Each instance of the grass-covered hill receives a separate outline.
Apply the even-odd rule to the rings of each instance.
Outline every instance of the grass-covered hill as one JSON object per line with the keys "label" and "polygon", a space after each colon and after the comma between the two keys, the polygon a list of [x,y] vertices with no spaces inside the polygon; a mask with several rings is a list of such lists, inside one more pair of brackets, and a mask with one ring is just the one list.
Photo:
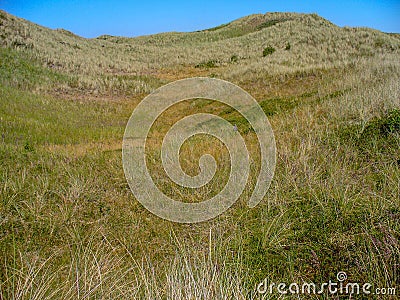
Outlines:
{"label": "grass-covered hill", "polygon": [[[149,91],[154,88],[152,78],[155,73],[183,72],[185,76],[188,71],[195,67],[210,69],[206,74],[215,74],[228,79],[241,78],[257,74],[292,73],[296,71],[314,68],[328,68],[348,64],[356,58],[367,58],[386,53],[398,53],[400,45],[400,38],[367,28],[341,28],[314,14],[276,13],[268,13],[264,15],[253,15],[236,20],[228,24],[202,31],[185,33],[174,32],[131,38],[103,36],[93,39],[81,38],[65,30],[52,30],[12,16],[4,12],[0,12],[0,45],[26,53],[43,67],[69,74],[72,79],[66,83],[67,87],[88,89],[98,92],[110,91],[114,88],[126,92]],[[276,50],[273,54],[263,58],[263,50],[269,46]]]}
{"label": "grass-covered hill", "polygon": [[[63,29],[52,30],[0,11],[0,299],[261,299],[255,288],[260,281],[292,283],[337,281],[336,274],[340,271],[346,272],[349,282],[371,283],[374,287],[399,288],[400,236],[400,36],[366,28],[342,28],[314,14],[272,13],[248,16],[220,26],[195,32],[173,32],[132,38],[107,36],[85,39]],[[182,188],[173,184],[163,170],[160,157],[161,141],[167,130],[182,117],[199,112],[214,113],[238,126],[251,155],[251,171],[248,185],[238,202],[224,214],[209,222],[188,225],[171,223],[152,215],[135,200],[124,177],[121,158],[121,144],[126,123],[137,104],[154,89],[174,80],[194,76],[219,77],[237,84],[254,96],[268,117],[274,131],[277,147],[277,165],[274,179],[264,200],[253,210],[246,205],[260,165],[257,141],[247,121],[229,107],[202,98],[185,101],[167,110],[154,124],[146,146],[147,162],[154,181],[163,192],[182,201],[202,201],[219,192],[223,187],[229,168],[229,155],[221,143],[205,136],[194,137],[181,148],[181,167],[193,176],[198,172],[198,157],[211,152],[222,169],[210,183],[195,191]],[[300,298],[337,299],[339,295],[300,295]],[[375,298],[388,299],[392,296],[371,295]]]}

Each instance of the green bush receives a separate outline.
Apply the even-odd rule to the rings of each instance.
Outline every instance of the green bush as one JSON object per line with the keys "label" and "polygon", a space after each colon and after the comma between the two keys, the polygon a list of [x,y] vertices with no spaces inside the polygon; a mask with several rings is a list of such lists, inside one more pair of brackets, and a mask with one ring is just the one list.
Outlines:
{"label": "green bush", "polygon": [[379,128],[381,133],[385,135],[392,133],[400,133],[400,112],[399,108],[394,110],[390,111],[385,117],[381,119]]}
{"label": "green bush", "polygon": [[265,56],[273,54],[276,50],[271,46],[266,47],[263,51],[263,57],[265,57]]}
{"label": "green bush", "polygon": [[257,26],[257,30],[259,30],[273,26],[278,23],[285,21],[285,19],[281,20],[270,20],[263,23]]}
{"label": "green bush", "polygon": [[202,62],[196,65],[195,64],[195,68],[213,68],[217,67],[217,63],[219,63],[215,60],[210,60],[206,62]]}
{"label": "green bush", "polygon": [[239,59],[237,55],[232,55],[230,59],[230,62],[233,63],[237,62]]}
{"label": "green bush", "polygon": [[370,120],[363,126],[359,124],[355,125],[351,125],[342,129],[339,135],[342,141],[353,145],[359,148],[363,152],[367,152],[371,150],[371,148],[377,148],[380,152],[385,151],[390,151],[390,149],[396,149],[398,142],[398,137],[400,133],[400,109],[394,109],[383,116],[378,118],[374,118]]}
{"label": "green bush", "polygon": [[291,46],[289,42],[288,42],[285,47],[285,50],[290,50],[291,48]]}
{"label": "green bush", "polygon": [[35,150],[32,144],[30,144],[27,140],[24,145],[24,150],[27,152],[34,152]]}

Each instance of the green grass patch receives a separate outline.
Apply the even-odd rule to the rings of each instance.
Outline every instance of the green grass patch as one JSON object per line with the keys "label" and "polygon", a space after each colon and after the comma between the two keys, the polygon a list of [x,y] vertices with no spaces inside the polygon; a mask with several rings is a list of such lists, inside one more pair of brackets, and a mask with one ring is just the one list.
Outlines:
{"label": "green grass patch", "polygon": [[394,155],[400,154],[399,148],[400,144],[400,110],[395,109],[382,116],[371,119],[365,124],[360,124],[350,125],[343,128],[337,133],[341,142],[351,145],[361,153],[369,156],[371,149],[375,149],[379,153],[390,153]]}
{"label": "green grass patch", "polygon": [[40,86],[57,86],[63,83],[69,83],[73,81],[72,77],[64,74],[61,74],[48,68],[42,66],[40,62],[34,59],[28,54],[24,52],[15,50],[8,48],[0,48],[0,83],[4,85],[8,85],[19,89],[30,90]]}
{"label": "green grass patch", "polygon": [[55,144],[63,144],[86,143],[84,142],[121,138],[129,112],[125,111],[122,103],[118,104],[114,104],[97,102],[84,103],[76,101],[70,101],[55,99],[49,96],[45,96],[35,95],[26,91],[18,91],[10,87],[0,86],[1,97],[0,106],[0,113],[1,117],[0,128],[0,133],[2,134],[3,142],[18,145]]}

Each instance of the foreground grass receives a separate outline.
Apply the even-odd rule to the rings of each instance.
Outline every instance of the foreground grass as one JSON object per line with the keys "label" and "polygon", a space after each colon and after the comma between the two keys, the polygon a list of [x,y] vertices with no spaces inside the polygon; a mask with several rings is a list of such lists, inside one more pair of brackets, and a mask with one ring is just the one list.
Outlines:
{"label": "foreground grass", "polygon": [[[245,207],[245,197],[227,213],[211,222],[195,225],[177,225],[158,219],[149,213],[132,198],[122,173],[120,146],[125,122],[137,101],[91,102],[68,101],[34,94],[3,86],[1,108],[2,115],[1,172],[2,189],[1,208],[2,297],[18,299],[95,299],[99,298],[188,299],[246,299],[256,297],[255,285],[265,278],[272,282],[334,281],[337,271],[345,271],[353,282],[372,282],[374,286],[393,287],[398,286],[399,236],[399,107],[398,65],[387,59],[391,69],[371,62],[363,66],[364,73],[342,73],[346,78],[335,83],[346,92],[324,95],[323,85],[314,100],[302,97],[296,98],[299,103],[281,106],[277,110],[273,100],[266,110],[275,108],[270,117],[278,144],[278,165],[273,184],[264,203],[251,211]],[[196,151],[204,153],[208,149],[202,144]],[[380,77],[371,77],[369,72],[378,72]],[[192,113],[201,106],[192,105]],[[154,177],[162,181],[162,173]]]}
{"label": "foreground grass", "polygon": [[[123,88],[117,93],[114,85],[100,84],[101,93],[93,95],[92,73],[79,78],[71,72],[41,65],[41,61],[23,51],[2,47],[0,98],[0,189],[0,299],[261,299],[254,288],[263,280],[278,283],[336,281],[337,272],[346,271],[350,282],[370,282],[375,287],[399,287],[400,183],[399,161],[400,153],[400,68],[398,56],[392,49],[365,57],[349,57],[337,64],[279,67],[267,73],[271,62],[254,60],[236,65],[215,67],[213,71],[178,65],[175,70],[161,68],[145,80],[150,84],[144,89],[135,89],[138,78],[124,74]],[[210,222],[189,225],[175,224],[160,219],[149,213],[133,198],[123,174],[121,158],[121,145],[125,125],[133,109],[144,95],[140,93],[187,74],[222,77],[239,84],[255,96],[269,118],[275,133],[278,151],[277,171],[266,199],[251,211],[245,206],[251,190],[246,190],[232,209]],[[218,192],[221,187],[219,179],[194,192],[171,187],[160,165],[159,149],[161,136],[179,117],[198,112],[213,112],[238,125],[253,155],[250,185],[257,172],[257,149],[253,133],[244,120],[228,108],[209,101],[195,99],[176,106],[158,120],[149,140],[148,161],[154,180],[163,191],[195,202]],[[198,173],[197,157],[205,153],[214,153],[223,168],[229,165],[226,150],[214,140],[201,137],[184,144],[182,164],[189,174]],[[231,31],[229,25],[211,31],[228,30],[225,34],[243,38],[245,32]],[[315,299],[335,297],[324,294],[309,296]],[[223,171],[217,175],[224,179],[227,173]],[[264,296],[274,299],[278,294]]]}

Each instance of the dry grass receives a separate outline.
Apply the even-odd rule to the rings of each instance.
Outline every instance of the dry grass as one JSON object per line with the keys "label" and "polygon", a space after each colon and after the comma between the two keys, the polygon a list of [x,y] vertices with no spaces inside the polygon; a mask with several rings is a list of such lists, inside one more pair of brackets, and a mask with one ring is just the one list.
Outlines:
{"label": "dry grass", "polygon": [[[0,158],[2,162],[0,169],[0,299],[259,299],[254,287],[264,278],[276,282],[326,281],[335,278],[337,271],[345,271],[352,282],[371,282],[376,287],[398,287],[400,190],[399,153],[400,143],[395,114],[400,108],[400,38],[369,29],[340,28],[315,15],[291,14],[271,14],[250,16],[213,29],[192,33],[171,33],[135,38],[106,37],[84,39],[62,30],[53,31],[3,13],[0,17],[1,34],[0,87]],[[164,192],[189,197],[188,201],[195,201],[219,192],[221,185],[219,180],[194,194],[171,186],[160,165],[160,138],[179,117],[198,112],[212,112],[238,125],[252,154],[252,173],[246,190],[236,205],[226,213],[210,222],[188,225],[170,223],[153,216],[132,197],[123,174],[120,149],[124,128],[131,112],[144,95],[164,83],[180,78],[197,75],[219,77],[237,83],[257,99],[271,122],[277,143],[278,161],[275,177],[266,198],[257,208],[250,210],[245,206],[259,165],[256,142],[247,122],[224,106],[198,99],[184,102],[164,114],[156,123],[149,144],[149,163],[153,177]],[[188,142],[183,150],[182,164],[191,175],[198,172],[197,157],[205,153],[214,153],[224,167],[228,165],[224,148],[213,140],[202,137]],[[262,51],[268,44],[278,49],[271,55],[262,58]],[[291,50],[284,50],[289,41]],[[230,61],[233,54],[238,60]]]}
{"label": "dry grass", "polygon": [[[264,15],[255,15],[237,20],[220,29],[189,33],[169,33],[133,38],[103,36],[95,39],[85,39],[72,34],[64,30],[51,30],[1,12],[1,23],[2,33],[0,42],[3,46],[12,47],[21,51],[26,51],[44,66],[51,69],[70,73],[72,77],[65,87],[93,93],[147,93],[162,83],[157,79],[159,70],[163,70],[162,74],[175,73],[199,65],[204,65],[208,71],[200,70],[193,75],[216,75],[225,79],[234,81],[239,78],[254,80],[264,75],[290,74],[295,72],[344,66],[363,57],[371,57],[377,54],[390,52],[398,53],[400,49],[400,40],[396,36],[365,28],[340,28],[316,15],[271,13]],[[272,55],[262,58],[262,51],[269,44],[278,50]],[[208,68],[207,62],[214,62],[215,68]],[[290,51],[284,50],[288,42],[291,46]],[[231,57],[236,56],[238,61],[232,62]]]}

